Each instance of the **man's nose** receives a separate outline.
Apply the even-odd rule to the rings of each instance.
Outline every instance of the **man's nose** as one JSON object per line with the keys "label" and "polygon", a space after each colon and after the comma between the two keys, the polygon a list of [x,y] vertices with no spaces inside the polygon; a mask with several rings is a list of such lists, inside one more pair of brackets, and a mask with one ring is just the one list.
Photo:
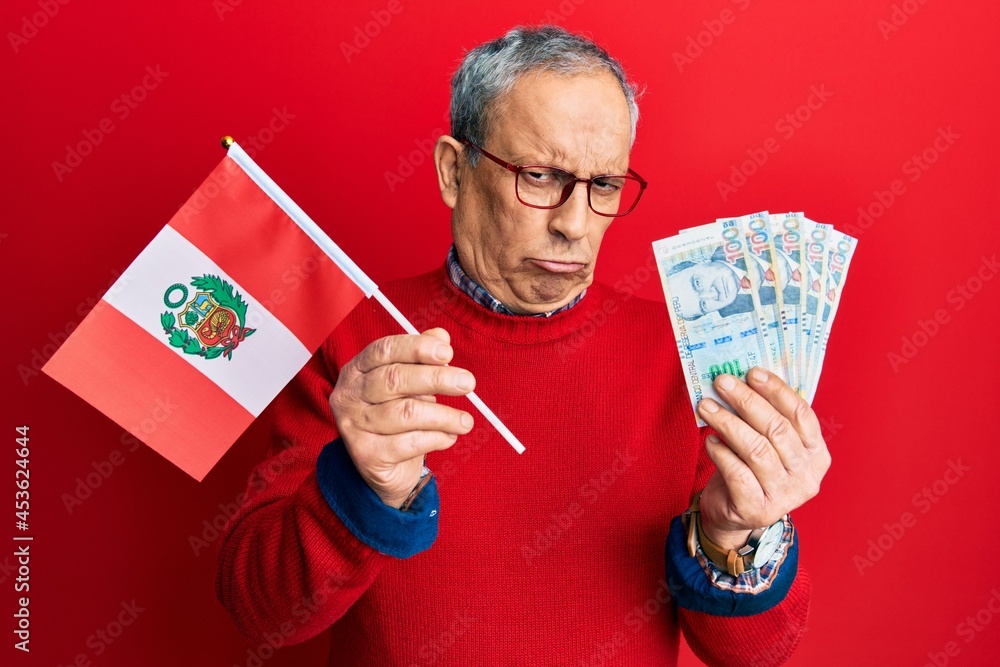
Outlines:
{"label": "man's nose", "polygon": [[558,233],[570,240],[579,240],[587,235],[591,215],[596,215],[589,209],[587,183],[577,182],[568,199],[560,206],[552,211],[554,214],[550,222],[550,230]]}

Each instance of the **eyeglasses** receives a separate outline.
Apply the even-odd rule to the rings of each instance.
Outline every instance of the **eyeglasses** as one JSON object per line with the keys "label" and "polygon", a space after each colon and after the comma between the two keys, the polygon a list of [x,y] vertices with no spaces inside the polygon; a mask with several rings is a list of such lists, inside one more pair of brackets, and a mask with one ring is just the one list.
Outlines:
{"label": "eyeglasses", "polygon": [[565,203],[572,194],[577,183],[585,183],[587,187],[588,204],[596,214],[607,217],[620,217],[628,214],[634,209],[648,184],[645,180],[629,167],[627,175],[601,175],[586,179],[576,177],[573,173],[556,167],[540,165],[513,165],[495,156],[464,138],[460,142],[475,150],[498,165],[515,174],[515,193],[519,202],[529,207],[543,209],[554,209]]}

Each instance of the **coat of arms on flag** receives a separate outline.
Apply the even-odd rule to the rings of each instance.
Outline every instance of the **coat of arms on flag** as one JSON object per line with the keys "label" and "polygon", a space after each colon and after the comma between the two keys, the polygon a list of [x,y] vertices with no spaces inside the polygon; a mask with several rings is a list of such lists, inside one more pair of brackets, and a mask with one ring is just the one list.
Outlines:
{"label": "coat of arms on flag", "polygon": [[233,352],[240,343],[257,330],[245,326],[247,304],[228,282],[218,276],[207,274],[191,279],[190,286],[196,290],[189,300],[190,291],[184,283],[175,283],[167,288],[162,299],[168,308],[183,308],[178,312],[167,311],[161,314],[160,321],[172,347],[180,348],[185,354],[194,354],[211,360],[223,355],[231,361]]}

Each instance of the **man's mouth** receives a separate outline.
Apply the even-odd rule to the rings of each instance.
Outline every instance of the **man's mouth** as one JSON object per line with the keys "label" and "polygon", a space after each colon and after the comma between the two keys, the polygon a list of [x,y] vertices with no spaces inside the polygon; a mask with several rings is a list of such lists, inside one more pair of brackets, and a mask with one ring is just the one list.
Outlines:
{"label": "man's mouth", "polygon": [[537,259],[530,260],[537,266],[549,272],[563,274],[572,273],[583,269],[586,265],[582,263],[568,262]]}

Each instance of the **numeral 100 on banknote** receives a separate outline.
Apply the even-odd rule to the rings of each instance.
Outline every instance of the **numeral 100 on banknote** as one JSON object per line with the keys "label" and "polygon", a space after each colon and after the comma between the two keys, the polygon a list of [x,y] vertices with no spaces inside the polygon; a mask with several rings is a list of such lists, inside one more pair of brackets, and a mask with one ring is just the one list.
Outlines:
{"label": "numeral 100 on banknote", "polygon": [[739,359],[733,359],[735,360],[723,362],[721,365],[715,364],[710,365],[709,370],[710,381],[714,381],[717,376],[724,373],[733,375],[742,379],[745,375],[745,371],[741,367]]}

